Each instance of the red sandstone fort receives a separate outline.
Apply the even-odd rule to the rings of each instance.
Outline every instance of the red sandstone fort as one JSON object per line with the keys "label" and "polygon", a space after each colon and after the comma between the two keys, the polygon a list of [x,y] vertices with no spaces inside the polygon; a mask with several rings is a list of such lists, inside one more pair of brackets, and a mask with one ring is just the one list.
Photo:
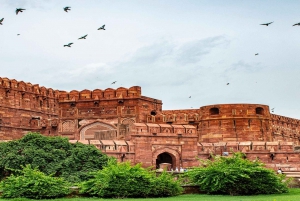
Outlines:
{"label": "red sandstone fort", "polygon": [[145,166],[157,167],[161,163],[171,163],[173,170],[177,167],[189,167],[197,165],[199,158],[205,159],[210,157],[210,154],[225,155],[233,151],[241,151],[250,159],[259,159],[269,167],[276,169],[280,167],[286,171],[300,170],[300,154],[298,145],[300,140],[300,120],[269,113],[269,106],[258,104],[223,104],[203,106],[198,109],[162,110],[162,101],[142,95],[141,87],[137,86],[129,88],[107,89],[103,90],[99,89],[78,91],[74,90],[69,92],[56,90],[49,88],[41,87],[37,84],[33,84],[6,78],[0,78],[0,141],[18,139],[28,132],[39,132],[46,136],[61,136],[69,138],[72,143],[79,142],[87,144],[92,144],[107,154],[116,157],[120,161],[129,160],[133,163],[141,163]]}

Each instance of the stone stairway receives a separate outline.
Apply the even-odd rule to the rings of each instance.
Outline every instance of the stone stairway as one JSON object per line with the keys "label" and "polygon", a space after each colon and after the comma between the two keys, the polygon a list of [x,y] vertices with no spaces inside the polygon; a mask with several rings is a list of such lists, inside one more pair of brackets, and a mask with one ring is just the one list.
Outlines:
{"label": "stone stairway", "polygon": [[300,179],[300,163],[298,162],[287,162],[285,163],[275,163],[277,164],[272,163],[268,163],[267,162],[266,167],[274,169],[275,172],[276,170],[276,173],[279,168],[281,168],[282,172],[287,176],[285,177],[291,178],[295,178]]}
{"label": "stone stairway", "polygon": [[300,180],[300,171],[283,171],[283,174],[287,175],[286,176],[286,177],[291,178],[299,178]]}

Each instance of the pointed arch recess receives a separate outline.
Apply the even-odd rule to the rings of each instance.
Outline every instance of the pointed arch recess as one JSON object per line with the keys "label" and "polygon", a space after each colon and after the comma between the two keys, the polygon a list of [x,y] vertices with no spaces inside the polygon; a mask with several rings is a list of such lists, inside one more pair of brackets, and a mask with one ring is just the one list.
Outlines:
{"label": "pointed arch recess", "polygon": [[85,138],[85,132],[89,129],[96,126],[101,126],[107,128],[107,130],[115,131],[114,130],[117,132],[117,127],[111,124],[109,124],[104,122],[98,121],[94,121],[96,122],[93,122],[83,126],[83,127],[79,129],[80,140],[84,140]]}
{"label": "pointed arch recess", "polygon": [[168,147],[163,147],[165,148],[161,148],[154,151],[152,155],[152,166],[156,167],[155,166],[156,164],[156,160],[158,156],[159,155],[163,153],[168,153],[172,158],[172,162],[173,162],[172,166],[174,166],[171,168],[175,169],[177,167],[181,167],[180,160],[181,159],[180,154],[177,150],[172,149]]}

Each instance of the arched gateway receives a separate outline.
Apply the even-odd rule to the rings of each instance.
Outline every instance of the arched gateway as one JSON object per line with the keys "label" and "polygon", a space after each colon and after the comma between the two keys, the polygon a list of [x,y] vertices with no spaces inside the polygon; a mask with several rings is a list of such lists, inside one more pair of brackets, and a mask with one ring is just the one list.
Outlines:
{"label": "arched gateway", "polygon": [[157,150],[156,150],[153,154],[152,162],[154,167],[154,164],[156,168],[159,168],[160,164],[163,163],[167,163],[171,164],[171,168],[175,170],[177,168],[175,167],[180,168],[180,155],[177,150],[174,150],[170,148],[164,148]]}

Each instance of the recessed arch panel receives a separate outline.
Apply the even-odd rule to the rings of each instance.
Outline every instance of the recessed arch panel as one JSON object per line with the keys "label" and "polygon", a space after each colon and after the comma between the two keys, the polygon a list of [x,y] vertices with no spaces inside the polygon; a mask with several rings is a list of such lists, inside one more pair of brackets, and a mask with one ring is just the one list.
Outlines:
{"label": "recessed arch panel", "polygon": [[80,140],[90,139],[105,140],[111,140],[116,138],[117,136],[117,128],[113,125],[106,123],[97,121],[84,126],[84,127],[81,128],[79,132],[80,136]]}

